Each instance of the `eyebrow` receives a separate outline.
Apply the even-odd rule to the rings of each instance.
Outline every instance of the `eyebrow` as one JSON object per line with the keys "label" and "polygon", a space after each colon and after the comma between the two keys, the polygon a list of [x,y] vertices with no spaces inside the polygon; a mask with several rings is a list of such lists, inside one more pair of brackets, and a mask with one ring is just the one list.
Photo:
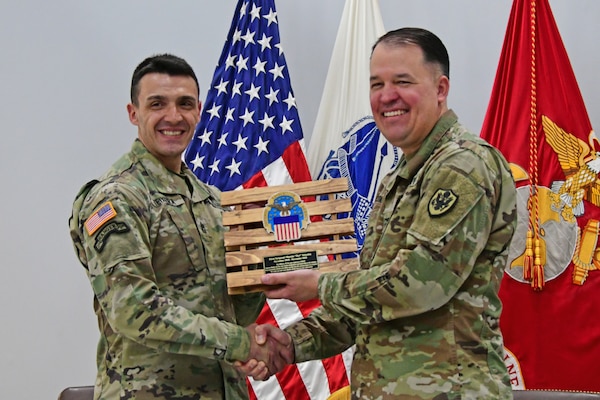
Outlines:
{"label": "eyebrow", "polygon": [[[151,95],[146,98],[145,101],[151,101],[158,100],[163,101],[168,98],[167,97],[162,95]],[[184,95],[177,98],[177,101],[187,101],[185,100],[199,101],[193,96]]]}
{"label": "eyebrow", "polygon": [[198,99],[197,98],[193,96],[189,96],[185,95],[186,96],[182,96],[177,99],[180,100],[187,100],[198,101]]}
{"label": "eyebrow", "polygon": [[145,100],[146,101],[160,100],[164,100],[165,98],[165,96],[159,95],[150,95],[152,96],[148,96]]}
{"label": "eyebrow", "polygon": [[[400,74],[396,74],[392,77],[395,79],[401,78],[402,79],[408,78],[412,78],[412,75],[408,73],[398,73]],[[381,79],[377,76],[371,75],[370,77],[370,81]]]}

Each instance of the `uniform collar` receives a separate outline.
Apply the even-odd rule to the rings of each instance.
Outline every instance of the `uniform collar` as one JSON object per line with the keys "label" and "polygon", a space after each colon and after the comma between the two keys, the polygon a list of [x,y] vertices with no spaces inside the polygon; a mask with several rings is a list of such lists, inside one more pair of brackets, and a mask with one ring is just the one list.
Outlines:
{"label": "uniform collar", "polygon": [[415,154],[409,160],[403,155],[397,167],[384,185],[389,191],[395,183],[397,179],[411,180],[417,173],[439,145],[444,141],[447,133],[454,124],[458,121],[458,117],[452,110],[448,110],[440,117]]}
{"label": "uniform collar", "polygon": [[446,135],[450,129],[458,120],[457,115],[452,110],[448,110],[440,117],[429,134],[426,137],[416,153],[411,158],[406,160],[405,169],[402,175],[407,178],[411,179],[431,156],[435,150],[445,139]]}
{"label": "uniform collar", "polygon": [[203,184],[197,178],[186,165],[182,162],[181,172],[178,174],[166,168],[155,156],[151,154],[139,139],[136,139],[132,146],[131,152],[141,165],[147,174],[148,178],[152,179],[157,190],[164,194],[177,194],[192,198],[193,201],[202,201],[211,196],[211,191]]}

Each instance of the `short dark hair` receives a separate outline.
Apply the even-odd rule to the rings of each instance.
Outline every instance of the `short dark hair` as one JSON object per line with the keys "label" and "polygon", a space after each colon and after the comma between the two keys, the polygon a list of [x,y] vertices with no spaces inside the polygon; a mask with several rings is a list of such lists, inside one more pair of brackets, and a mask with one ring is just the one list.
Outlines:
{"label": "short dark hair", "polygon": [[395,46],[407,44],[413,44],[419,46],[423,51],[425,62],[432,63],[439,65],[443,74],[450,79],[450,66],[448,53],[446,48],[438,36],[427,30],[420,28],[406,27],[387,32],[377,40],[372,49],[373,51],[378,44],[383,43]]}
{"label": "short dark hair", "polygon": [[166,74],[170,76],[189,76],[195,81],[198,91],[198,97],[199,95],[199,86],[198,81],[193,69],[184,59],[171,54],[165,53],[151,56],[142,61],[136,68],[133,73],[130,92],[131,100],[132,104],[137,105],[139,93],[139,82],[144,75],[151,73],[159,73]]}

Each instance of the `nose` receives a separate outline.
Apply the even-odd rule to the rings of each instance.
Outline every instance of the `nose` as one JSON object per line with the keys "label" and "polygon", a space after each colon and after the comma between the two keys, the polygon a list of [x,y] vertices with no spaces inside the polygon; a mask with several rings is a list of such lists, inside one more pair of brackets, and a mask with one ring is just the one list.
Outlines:
{"label": "nose", "polygon": [[386,103],[391,102],[397,100],[399,96],[398,92],[394,86],[392,85],[384,85],[382,89],[380,91],[380,101]]}
{"label": "nose", "polygon": [[168,106],[165,112],[165,120],[169,122],[174,123],[180,122],[183,118],[181,113],[176,104]]}

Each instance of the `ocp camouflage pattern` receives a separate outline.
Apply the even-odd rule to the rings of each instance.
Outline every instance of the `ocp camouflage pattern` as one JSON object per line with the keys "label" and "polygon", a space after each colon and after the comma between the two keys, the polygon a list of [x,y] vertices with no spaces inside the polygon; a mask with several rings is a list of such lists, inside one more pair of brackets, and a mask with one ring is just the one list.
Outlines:
{"label": "ocp camouflage pattern", "polygon": [[360,255],[360,270],[341,274],[321,274],[318,293],[325,309],[319,309],[305,320],[287,329],[295,338],[296,361],[329,356],[356,343],[351,384],[353,399],[512,399],[509,378],[503,360],[503,342],[498,323],[502,308],[498,293],[508,254],[508,247],[516,226],[516,189],[507,162],[498,151],[460,125],[455,114],[450,110],[442,116],[417,153],[410,159],[403,157],[398,167],[382,180],[369,222],[364,246]]}
{"label": "ocp camouflage pattern", "polygon": [[[243,399],[248,397],[246,382],[229,363],[235,360],[245,360],[249,355],[250,338],[247,332],[237,324],[247,325],[253,322],[264,304],[264,296],[257,294],[231,297],[227,295],[222,222],[218,191],[200,182],[184,164],[180,175],[169,171],[136,140],[130,152],[118,160],[103,177],[84,186],[74,202],[73,214],[69,222],[71,236],[79,259],[85,267],[94,292],[94,306],[101,334],[97,350],[97,374],[95,399]],[[83,224],[99,207],[109,201],[117,213],[90,235]]]}

